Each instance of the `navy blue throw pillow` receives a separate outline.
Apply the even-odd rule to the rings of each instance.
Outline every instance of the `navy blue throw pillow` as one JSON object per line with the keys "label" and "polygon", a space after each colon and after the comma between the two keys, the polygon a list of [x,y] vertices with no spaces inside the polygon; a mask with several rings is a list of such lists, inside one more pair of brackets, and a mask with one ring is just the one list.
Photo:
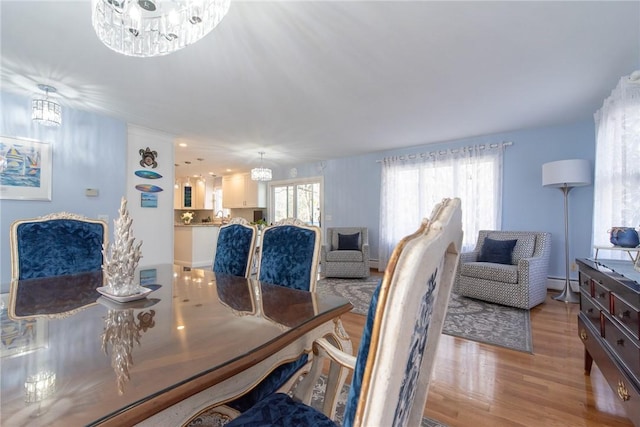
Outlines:
{"label": "navy blue throw pillow", "polygon": [[338,233],[338,250],[360,250],[359,243],[360,233],[359,233],[345,235]]}
{"label": "navy blue throw pillow", "polygon": [[494,240],[489,238],[485,238],[478,260],[478,261],[505,264],[511,264],[512,258],[512,252],[518,240]]}

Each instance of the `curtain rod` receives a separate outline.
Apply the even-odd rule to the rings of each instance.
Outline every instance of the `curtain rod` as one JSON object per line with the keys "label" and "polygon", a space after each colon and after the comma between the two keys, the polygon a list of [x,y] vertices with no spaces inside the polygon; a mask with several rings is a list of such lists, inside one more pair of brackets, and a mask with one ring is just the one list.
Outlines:
{"label": "curtain rod", "polygon": [[504,141],[500,143],[480,144],[456,148],[420,153],[397,156],[392,156],[384,158],[385,159],[376,160],[377,163],[381,163],[387,160],[411,160],[421,158],[434,157],[438,155],[455,154],[459,153],[461,151],[469,151],[475,149],[483,150],[486,149],[494,149],[513,145],[513,141]]}

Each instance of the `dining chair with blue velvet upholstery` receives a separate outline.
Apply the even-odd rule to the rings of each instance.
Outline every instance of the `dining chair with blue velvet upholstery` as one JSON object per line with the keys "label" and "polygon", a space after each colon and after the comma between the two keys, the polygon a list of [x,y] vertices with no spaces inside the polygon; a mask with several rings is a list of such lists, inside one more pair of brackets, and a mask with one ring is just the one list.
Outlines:
{"label": "dining chair with blue velvet upholstery", "polygon": [[213,271],[238,276],[249,277],[251,273],[253,258],[256,246],[256,239],[257,231],[256,226],[252,225],[246,220],[242,218],[234,218],[227,224],[220,226],[217,242],[215,259],[213,263]]}
{"label": "dining chair with blue velvet upholstery", "polygon": [[[418,231],[404,238],[393,251],[382,280],[374,292],[363,332],[357,357],[341,352],[324,339],[316,340],[312,373],[322,370],[326,356],[334,363],[355,368],[347,400],[343,422],[343,426],[416,426],[421,424],[437,348],[458,260],[462,236],[460,199],[445,199],[435,207],[429,219],[425,219]],[[319,411],[299,402],[297,391],[314,385],[304,380],[293,397],[283,393],[272,394],[227,424],[228,427],[284,426],[336,426],[335,422]]]}
{"label": "dining chair with blue velvet upholstery", "polygon": [[275,284],[292,288],[314,292],[316,284],[319,261],[319,255],[321,244],[321,233],[319,228],[315,226],[310,226],[300,220],[288,218],[280,221],[271,226],[265,228],[262,232],[258,271],[258,279],[263,282]]}
{"label": "dining chair with blue velvet upholstery", "polygon": [[[318,227],[309,225],[297,219],[284,219],[271,226],[265,227],[262,232],[260,250],[258,270],[258,279],[262,282],[285,286],[296,289],[314,292],[316,287],[317,275],[321,242],[321,233]],[[297,360],[283,364],[274,369],[267,377],[248,393],[227,404],[238,411],[243,412],[267,396],[279,390],[287,390],[297,381],[298,377],[306,372],[310,366],[308,354],[303,354]]]}
{"label": "dining chair with blue velvet upholstery", "polygon": [[48,277],[94,271],[101,271],[103,262],[103,246],[107,241],[107,232],[108,228],[106,222],[70,213],[62,212],[31,219],[23,219],[13,222],[10,229],[11,267],[11,279],[26,279]]}

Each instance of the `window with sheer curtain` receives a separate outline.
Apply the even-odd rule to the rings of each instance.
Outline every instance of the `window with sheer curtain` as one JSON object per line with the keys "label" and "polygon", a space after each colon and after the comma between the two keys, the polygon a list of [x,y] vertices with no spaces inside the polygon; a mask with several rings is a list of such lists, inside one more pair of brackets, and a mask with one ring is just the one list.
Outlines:
{"label": "window with sheer curtain", "polygon": [[405,236],[415,231],[423,218],[429,217],[433,206],[446,197],[460,197],[462,204],[464,238],[462,251],[474,249],[479,229],[501,229],[502,176],[503,144],[471,146],[445,152],[432,153],[413,156],[388,158],[383,160],[381,186],[381,203],[379,245],[379,270],[384,270],[395,245]]}
{"label": "window with sheer curtain", "polygon": [[[594,186],[593,245],[609,245],[609,230],[613,227],[640,227],[640,70],[628,76],[623,77],[611,94],[604,102],[602,108],[595,114],[596,134],[596,152]],[[610,258],[628,259],[626,253],[610,251],[606,256]]]}

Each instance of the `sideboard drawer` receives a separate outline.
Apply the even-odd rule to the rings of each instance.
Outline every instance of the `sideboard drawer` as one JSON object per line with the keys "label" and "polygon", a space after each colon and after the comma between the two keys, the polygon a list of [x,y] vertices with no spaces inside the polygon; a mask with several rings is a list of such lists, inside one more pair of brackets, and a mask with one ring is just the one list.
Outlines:
{"label": "sideboard drawer", "polygon": [[613,312],[611,314],[616,317],[625,328],[636,337],[636,339],[640,338],[640,314],[639,310],[626,303],[625,301],[621,299],[614,293],[612,296],[612,308]]}
{"label": "sideboard drawer", "polygon": [[604,317],[604,335],[605,339],[609,344],[612,349],[629,369],[634,376],[640,377],[640,347],[622,331],[615,326],[610,319]]}
{"label": "sideboard drawer", "polygon": [[610,292],[608,288],[607,288],[597,281],[592,279],[591,282],[592,282],[594,294],[593,295],[595,301],[599,303],[606,312],[609,312],[610,304],[609,296]]}
{"label": "sideboard drawer", "polygon": [[603,334],[601,323],[600,309],[592,301],[592,299],[585,295],[584,291],[580,291],[581,306],[581,310],[585,315],[591,322],[595,328]]}
{"label": "sideboard drawer", "polygon": [[584,290],[589,296],[593,296],[591,286],[591,277],[585,273],[580,271],[579,274],[579,286],[580,290]]}

